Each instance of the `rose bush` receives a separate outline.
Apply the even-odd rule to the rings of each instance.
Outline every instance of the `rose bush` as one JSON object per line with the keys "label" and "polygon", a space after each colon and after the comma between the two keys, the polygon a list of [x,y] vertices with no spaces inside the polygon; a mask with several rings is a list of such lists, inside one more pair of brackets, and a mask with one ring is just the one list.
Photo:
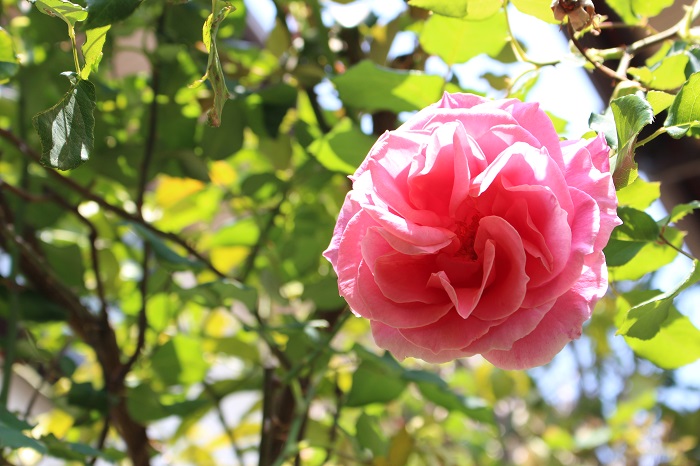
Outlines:
{"label": "rose bush", "polygon": [[616,214],[617,199],[609,171],[609,149],[601,136],[590,140],[560,141],[548,116],[536,104],[510,100],[491,101],[471,94],[445,94],[441,101],[417,113],[398,129],[381,136],[352,178],[353,187],[345,199],[329,248],[324,253],[338,275],[339,289],[355,314],[369,319],[376,343],[399,358],[414,357],[437,363],[479,353],[496,366],[508,369],[527,368],[547,363],[570,341],[578,337],[595,304],[607,290],[607,270],[602,250],[619,220]]}

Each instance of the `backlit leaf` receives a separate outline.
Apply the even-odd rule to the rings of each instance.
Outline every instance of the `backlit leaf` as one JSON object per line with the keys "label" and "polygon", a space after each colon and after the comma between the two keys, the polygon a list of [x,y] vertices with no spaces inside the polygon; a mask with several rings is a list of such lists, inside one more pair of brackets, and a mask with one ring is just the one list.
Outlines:
{"label": "backlit leaf", "polygon": [[88,15],[88,13],[86,9],[79,5],[66,0],[28,0],[32,3],[42,12],[47,15],[59,17],[71,27],[75,26],[76,22],[85,20]]}
{"label": "backlit leaf", "polygon": [[647,100],[637,95],[627,95],[613,100],[610,106],[615,120],[618,143],[614,169],[611,167],[616,188],[620,189],[634,180],[637,165],[634,159],[634,145],[641,130],[653,121],[653,109]]}
{"label": "backlit leaf", "polygon": [[664,125],[667,129],[668,134],[675,138],[679,138],[687,134],[693,136],[700,135],[700,105],[697,104],[700,94],[700,72],[692,74],[676,96],[672,104],[668,110],[668,115]]}
{"label": "backlit leaf", "polygon": [[86,33],[86,41],[82,47],[82,52],[85,62],[80,74],[81,79],[87,80],[92,71],[97,71],[98,67],[103,55],[102,51],[106,38],[107,31],[110,29],[111,25],[105,26],[93,29],[89,29]]}
{"label": "backlit leaf", "polygon": [[348,106],[360,110],[370,111],[387,110],[397,113],[405,111],[413,111],[418,110],[438,101],[442,93],[444,81],[441,77],[429,75],[416,71],[402,71],[381,67],[366,59],[354,66],[341,76],[333,79],[341,100]]}
{"label": "backlit leaf", "polygon": [[[658,333],[653,337],[646,340],[625,336],[625,340],[637,355],[649,360],[658,366],[665,369],[675,369],[700,359],[700,332],[687,317],[679,313],[675,306],[670,306],[666,319],[661,321]],[[618,298],[617,307],[622,316],[632,307],[653,297],[654,291],[626,293]]]}
{"label": "backlit leaf", "polygon": [[496,13],[503,5],[502,0],[453,0],[449,1],[439,0],[409,0],[409,5],[430,10],[434,13],[445,16],[456,18],[467,18],[475,20],[484,19],[489,17]]}
{"label": "backlit leaf", "polygon": [[657,335],[662,325],[667,319],[673,304],[673,300],[685,289],[697,282],[700,278],[700,268],[698,268],[698,261],[694,260],[692,269],[684,280],[674,289],[668,292],[660,294],[649,300],[639,304],[633,307],[628,311],[617,332],[619,334],[644,340],[649,340]]}
{"label": "backlit leaf", "polygon": [[647,93],[646,97],[653,109],[654,115],[657,115],[664,110],[671,106],[674,100],[675,95],[660,91],[651,90]]}
{"label": "backlit leaf", "polygon": [[684,54],[677,54],[665,58],[657,65],[652,68],[643,67],[639,68],[632,67],[628,69],[628,73],[640,80],[645,86],[660,90],[672,90],[681,86],[686,81],[685,70],[689,60],[689,56]]}
{"label": "backlit leaf", "polygon": [[421,44],[426,52],[438,56],[449,65],[463,63],[483,53],[493,56],[497,55],[507,43],[508,37],[508,29],[505,13],[501,12],[483,20],[475,21],[455,18],[434,14],[426,22],[419,38]]}
{"label": "backlit leaf", "polygon": [[527,14],[538,18],[549,23],[556,24],[560,23],[554,17],[551,7],[551,2],[540,0],[512,0],[513,5],[519,10]]}
{"label": "backlit leaf", "polygon": [[200,340],[186,335],[176,335],[154,351],[151,361],[154,372],[168,385],[174,385],[178,384],[187,385],[203,380],[205,374],[209,366],[204,359]]}
{"label": "backlit leaf", "polygon": [[0,27],[0,84],[3,84],[9,81],[11,77],[15,75],[19,69],[19,62],[15,54],[12,38],[6,30]]}
{"label": "backlit leaf", "polygon": [[57,104],[49,109],[35,115],[32,122],[41,139],[42,149],[41,162],[48,166],[62,170],[68,170],[76,168],[88,160],[93,150],[94,140],[93,134],[95,122],[93,114],[95,106],[95,89],[91,82],[79,78],[75,73],[62,73],[71,81],[71,88]]}
{"label": "backlit leaf", "polygon": [[309,146],[309,152],[314,155],[321,164],[329,170],[349,174],[353,174],[365,157],[376,140],[366,135],[348,118],[344,118],[327,134],[317,140]]}
{"label": "backlit leaf", "polygon": [[638,210],[643,210],[650,206],[660,195],[660,182],[649,182],[638,176],[632,183],[621,189],[617,192],[618,202],[620,206],[625,206],[634,208]]}

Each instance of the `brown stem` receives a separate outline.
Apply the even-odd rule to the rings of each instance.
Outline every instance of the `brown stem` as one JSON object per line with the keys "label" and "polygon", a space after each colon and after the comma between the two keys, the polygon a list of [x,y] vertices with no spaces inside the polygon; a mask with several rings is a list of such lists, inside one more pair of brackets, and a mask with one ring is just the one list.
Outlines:
{"label": "brown stem", "polygon": [[127,410],[123,384],[112,384],[112,376],[121,372],[120,350],[113,329],[102,320],[91,313],[74,293],[62,283],[37,250],[22,237],[17,235],[12,224],[12,216],[3,197],[0,194],[0,239],[5,245],[11,244],[19,251],[20,263],[23,274],[44,297],[66,309],[68,316],[67,322],[73,331],[94,350],[103,373],[107,392],[118,400],[110,409],[109,416],[126,444],[129,457],[135,466],[149,466],[150,446],[145,427],[133,420]]}
{"label": "brown stem", "polygon": [[628,81],[627,77],[619,75],[616,71],[604,65],[599,63],[591,58],[587,53],[586,49],[582,46],[576,37],[575,32],[571,23],[568,23],[567,28],[570,39],[574,45],[579,51],[586,60],[590,63],[598,70],[607,76],[617,81]]}
{"label": "brown stem", "polygon": [[[81,195],[84,200],[91,200],[105,210],[117,215],[123,219],[140,225],[162,238],[166,239],[175,243],[184,249],[191,255],[200,261],[220,278],[226,278],[226,274],[218,270],[211,262],[179,236],[173,233],[160,230],[137,215],[127,212],[121,208],[113,205],[108,202],[103,198],[93,193],[88,189],[77,183],[70,178],[63,175],[48,167],[44,167],[49,175],[56,180],[75,192]],[[0,137],[13,144],[20,152],[34,161],[39,164],[40,155],[24,141],[9,131],[0,127]]]}

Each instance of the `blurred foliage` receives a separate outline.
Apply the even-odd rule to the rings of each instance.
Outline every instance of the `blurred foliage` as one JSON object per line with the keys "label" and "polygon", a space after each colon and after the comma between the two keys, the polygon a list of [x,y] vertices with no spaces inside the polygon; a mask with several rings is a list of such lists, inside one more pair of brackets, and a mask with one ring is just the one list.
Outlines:
{"label": "blurred foliage", "polygon": [[[675,138],[699,135],[700,37],[694,23],[700,11],[697,0],[671,28],[624,47],[602,50],[582,47],[579,40],[591,29],[571,35],[572,54],[544,63],[532,61],[510,25],[516,9],[545,23],[555,23],[547,1],[443,0],[310,2],[275,0],[276,17],[268,34],[244,1],[164,0],[0,0],[0,333],[4,366],[0,413],[0,452],[9,464],[35,464],[47,456],[73,464],[251,464],[480,465],[697,464],[700,460],[700,381],[677,369],[700,358],[699,331],[673,302],[700,278],[696,261],[676,262],[685,234],[672,226],[700,203],[683,204],[658,221],[645,211],[659,195],[659,186],[637,177],[634,149],[665,133]],[[613,292],[601,301],[583,335],[549,365],[526,372],[502,372],[477,357],[435,367],[412,359],[400,364],[374,347],[366,321],[352,317],[338,293],[333,269],[321,259],[353,173],[378,135],[399,125],[403,112],[412,112],[438,100],[443,91],[474,92],[451,67],[485,55],[505,66],[518,61],[527,65],[519,76],[484,73],[488,96],[528,98],[542,71],[566,59],[608,76],[618,87],[606,113],[591,116],[591,128],[605,134],[615,151],[612,161],[624,221],[606,247]],[[644,25],[673,1],[607,1],[628,25]],[[655,272],[671,262],[689,270],[672,290],[653,290]],[[629,56],[654,44],[662,48],[644,64],[610,70],[604,61]],[[388,55],[399,32],[412,43],[409,53]],[[10,390],[10,377],[32,388]],[[648,126],[653,119],[665,122],[649,135]],[[562,132],[567,121],[553,117]]]}

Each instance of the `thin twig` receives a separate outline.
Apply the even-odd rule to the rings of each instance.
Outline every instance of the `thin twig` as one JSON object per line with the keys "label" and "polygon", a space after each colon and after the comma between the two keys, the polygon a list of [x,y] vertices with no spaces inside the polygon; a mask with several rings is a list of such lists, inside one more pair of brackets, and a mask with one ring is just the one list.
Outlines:
{"label": "thin twig", "polygon": [[[103,427],[102,427],[98,441],[95,447],[97,451],[102,451],[104,448],[108,434],[110,426],[110,418],[108,414],[107,414],[104,419]],[[95,464],[99,457],[94,455],[88,463],[91,466]]]}
{"label": "thin twig", "polygon": [[689,259],[693,261],[698,261],[698,259],[697,258],[671,243],[664,235],[665,227],[664,227],[661,232],[659,236],[659,240],[664,244],[670,247],[676,251]]}
{"label": "thin twig", "polygon": [[625,76],[620,76],[617,72],[606,66],[594,60],[588,55],[587,51],[580,43],[576,37],[575,32],[571,23],[569,21],[567,30],[569,34],[570,39],[574,45],[579,51],[586,60],[590,63],[598,70],[603,73],[607,76],[618,81],[626,81],[629,79]]}
{"label": "thin twig", "polygon": [[91,260],[96,282],[96,289],[100,305],[100,314],[103,325],[109,325],[108,308],[104,284],[101,274],[101,270],[99,258],[99,252],[97,247],[98,233],[96,228],[92,222],[81,214],[78,208],[70,204],[66,201],[56,192],[49,190],[51,194],[51,200],[74,214],[89,230],[89,239]]}
{"label": "thin twig", "polygon": [[[226,274],[217,269],[212,263],[183,239],[176,234],[162,231],[143,219],[138,215],[127,212],[121,208],[111,204],[101,197],[93,193],[70,178],[63,175],[48,167],[43,166],[51,177],[63,184],[80,195],[85,200],[90,200],[96,203],[105,210],[115,214],[123,219],[140,225],[157,235],[172,242],[177,244],[202,263],[220,278],[227,278]],[[10,142],[22,153],[27,156],[35,162],[39,163],[40,158],[39,154],[24,141],[11,132],[0,127],[0,137]]]}
{"label": "thin twig", "polygon": [[218,419],[223,429],[225,434],[228,438],[233,451],[234,456],[240,465],[244,465],[242,454],[236,443],[236,439],[226,420],[221,404],[222,399],[213,389],[208,383],[204,382],[203,385],[205,391],[214,403]]}
{"label": "thin twig", "polygon": [[[147,135],[144,147],[144,152],[141,163],[137,188],[136,207],[140,216],[143,217],[142,212],[145,192],[157,140],[158,113],[158,101],[157,97],[160,92],[160,76],[158,54],[152,54],[151,67],[152,71],[151,76],[151,87],[153,96],[149,109],[149,115]],[[162,38],[167,5],[164,5],[156,26],[156,35]]]}

